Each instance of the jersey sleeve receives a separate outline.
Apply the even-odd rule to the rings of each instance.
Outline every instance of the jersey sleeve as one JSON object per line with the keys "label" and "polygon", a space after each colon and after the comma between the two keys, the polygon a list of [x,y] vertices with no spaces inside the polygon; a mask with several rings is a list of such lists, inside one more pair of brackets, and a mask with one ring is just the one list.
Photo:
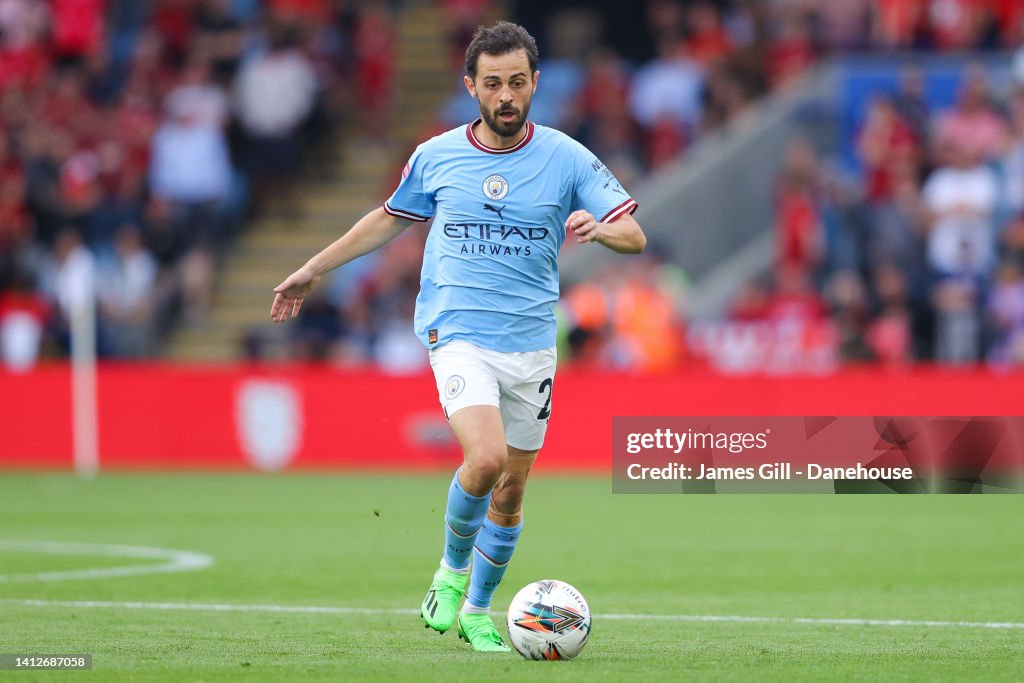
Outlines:
{"label": "jersey sleeve", "polygon": [[635,212],[638,207],[637,203],[625,190],[611,171],[592,153],[580,145],[576,150],[574,163],[575,177],[575,196],[574,209],[584,209],[590,212],[599,223],[611,222],[626,214]]}
{"label": "jersey sleeve", "polygon": [[412,221],[422,222],[430,219],[436,211],[436,206],[433,195],[426,189],[424,182],[424,161],[422,157],[422,148],[417,148],[403,169],[402,177],[397,188],[384,205],[384,210],[390,215]]}

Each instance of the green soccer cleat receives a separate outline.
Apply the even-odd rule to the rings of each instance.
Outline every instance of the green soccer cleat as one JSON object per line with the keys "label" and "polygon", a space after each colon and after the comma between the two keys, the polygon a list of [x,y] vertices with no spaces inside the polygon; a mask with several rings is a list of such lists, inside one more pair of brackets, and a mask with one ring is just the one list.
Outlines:
{"label": "green soccer cleat", "polygon": [[476,652],[511,652],[510,648],[506,645],[497,630],[489,614],[461,614],[459,618],[458,633],[459,637],[471,645]]}
{"label": "green soccer cleat", "polygon": [[459,603],[465,592],[469,577],[468,572],[460,574],[449,570],[440,566],[434,575],[433,580],[421,606],[421,614],[426,627],[434,629],[443,634],[451,628],[455,621],[458,611]]}

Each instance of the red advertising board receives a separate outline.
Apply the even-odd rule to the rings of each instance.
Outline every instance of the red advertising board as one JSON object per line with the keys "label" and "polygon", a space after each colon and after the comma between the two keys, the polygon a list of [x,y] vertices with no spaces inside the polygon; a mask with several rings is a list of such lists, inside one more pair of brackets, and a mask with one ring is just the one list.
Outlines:
{"label": "red advertising board", "polygon": [[[101,468],[128,469],[419,469],[450,468],[461,458],[439,407],[431,376],[394,377],[371,371],[344,371],[327,367],[271,366],[183,366],[164,364],[101,365],[97,382]],[[930,368],[897,371],[847,369],[828,376],[730,377],[701,371],[639,376],[561,370],[554,385],[551,425],[538,469],[607,471],[611,462],[612,416],[705,415],[1016,415],[1024,402],[1024,373],[994,374],[984,370],[955,371]],[[50,365],[25,374],[0,374],[0,468],[69,469],[72,459],[70,372],[66,365]]]}

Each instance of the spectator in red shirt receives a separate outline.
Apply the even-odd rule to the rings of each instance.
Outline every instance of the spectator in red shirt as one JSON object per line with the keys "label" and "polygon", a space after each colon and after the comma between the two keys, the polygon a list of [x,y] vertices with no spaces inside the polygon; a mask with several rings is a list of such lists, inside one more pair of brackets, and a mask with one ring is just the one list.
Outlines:
{"label": "spectator in red shirt", "polygon": [[996,22],[1002,44],[1008,47],[1014,47],[1018,45],[1022,23],[1024,19],[1024,4],[1019,0],[987,0],[988,7]]}
{"label": "spectator in red shirt", "polygon": [[875,43],[882,47],[893,49],[912,47],[916,42],[925,22],[925,12],[927,0],[875,0],[873,31]]}
{"label": "spectator in red shirt", "polygon": [[106,10],[106,0],[51,0],[53,19],[52,36],[53,50],[60,59],[79,61],[83,58],[94,54],[103,49],[105,36],[104,17]]}
{"label": "spectator in red shirt", "polygon": [[454,68],[458,70],[463,68],[465,48],[470,42],[476,26],[485,23],[485,16],[490,9],[491,0],[442,0],[441,4],[444,15],[445,26],[448,33],[449,53],[449,59]]}
{"label": "spectator in red shirt", "polygon": [[393,83],[393,61],[395,37],[390,12],[382,3],[374,2],[360,15],[355,34],[355,49],[361,110],[366,114],[366,124],[381,138],[387,134]]}
{"label": "spectator in red shirt", "polygon": [[785,85],[805,73],[815,60],[815,52],[808,18],[799,8],[787,8],[779,18],[769,50],[768,61],[769,79],[774,86]]}
{"label": "spectator in red shirt", "polygon": [[8,89],[30,90],[42,84],[48,74],[51,59],[44,44],[50,27],[50,9],[47,3],[28,0],[0,0],[0,96]]}
{"label": "spectator in red shirt", "polygon": [[884,309],[879,316],[870,323],[867,332],[867,341],[876,360],[886,365],[893,366],[901,366],[906,364],[911,360],[912,340],[910,320],[908,312],[904,307],[892,306]]}
{"label": "spectator in red shirt", "polygon": [[164,48],[170,57],[176,60],[181,58],[187,50],[190,37],[192,33],[194,20],[192,9],[193,0],[157,0],[153,16],[153,24],[160,36]]}
{"label": "spectator in red shirt", "polygon": [[308,27],[326,23],[330,18],[330,2],[326,0],[269,0],[269,5],[272,16],[277,20],[287,24],[298,24]]}
{"label": "spectator in red shirt", "polygon": [[621,58],[613,50],[598,48],[589,56],[584,83],[580,93],[580,114],[584,117],[591,117],[603,110],[616,107],[624,109],[629,97],[629,76]]}
{"label": "spectator in red shirt", "polygon": [[30,224],[25,202],[27,184],[24,172],[19,162],[9,151],[8,137],[3,128],[0,128],[0,255],[28,236]]}
{"label": "spectator in red shirt", "polygon": [[0,44],[0,94],[9,89],[32,89],[44,82],[49,71],[50,63],[50,57],[43,48],[37,44],[31,43],[16,47],[10,47]]}
{"label": "spectator in red shirt", "polygon": [[888,202],[892,198],[895,175],[904,173],[906,169],[916,167],[918,144],[915,134],[908,125],[901,120],[891,102],[880,97],[874,101],[869,108],[866,120],[857,142],[858,154],[865,168],[866,178],[865,195],[870,202],[877,204]]}
{"label": "spectator in red shirt", "polygon": [[827,309],[822,298],[813,287],[805,270],[797,264],[790,263],[781,265],[777,272],[774,291],[770,294],[765,309],[766,319],[777,323],[788,322],[808,324],[824,319],[827,314]]}
{"label": "spectator in red shirt", "polygon": [[983,5],[987,0],[928,0],[927,14],[932,46],[940,50],[966,50],[974,46],[978,38],[981,25]]}
{"label": "spectator in red shirt", "polygon": [[743,285],[733,301],[728,314],[728,320],[748,322],[763,320],[767,317],[769,297],[769,288],[765,282],[760,279],[754,279]]}
{"label": "spectator in red shirt", "polygon": [[880,263],[873,272],[873,287],[877,303],[878,315],[870,324],[867,333],[867,340],[876,359],[886,365],[903,365],[911,360],[914,344],[912,329],[912,319],[918,306],[912,305],[905,269],[893,263]]}
{"label": "spectator in red shirt", "polygon": [[787,150],[778,195],[778,214],[777,218],[778,250],[780,269],[784,270],[791,267],[808,274],[819,262],[823,254],[823,236],[821,218],[816,201],[814,184],[818,171],[818,161],[815,153],[807,141],[796,141]]}
{"label": "spectator in red shirt", "polygon": [[674,119],[667,115],[661,115],[646,132],[648,166],[652,169],[657,169],[676,158],[682,150],[686,147],[687,137]]}
{"label": "spectator in red shirt", "polygon": [[703,1],[696,4],[690,9],[687,19],[690,36],[685,40],[686,52],[688,56],[706,67],[728,55],[734,49],[722,25],[721,18],[716,7],[709,2]]}

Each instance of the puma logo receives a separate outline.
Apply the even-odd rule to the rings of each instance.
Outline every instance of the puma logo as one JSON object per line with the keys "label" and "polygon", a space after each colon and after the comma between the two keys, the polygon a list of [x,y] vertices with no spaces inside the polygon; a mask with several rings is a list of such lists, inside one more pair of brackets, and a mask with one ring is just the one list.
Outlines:
{"label": "puma logo", "polygon": [[500,207],[496,207],[489,204],[484,204],[484,209],[496,213],[499,219],[503,220],[502,212],[506,207],[507,205]]}

